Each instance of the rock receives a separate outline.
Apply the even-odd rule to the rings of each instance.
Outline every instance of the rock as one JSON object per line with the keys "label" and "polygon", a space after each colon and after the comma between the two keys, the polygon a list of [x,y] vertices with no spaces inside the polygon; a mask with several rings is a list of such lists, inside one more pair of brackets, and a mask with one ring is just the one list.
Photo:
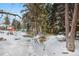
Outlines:
{"label": "rock", "polygon": [[15,38],[15,40],[19,40],[19,38]]}
{"label": "rock", "polygon": [[14,35],[13,32],[8,32],[7,35],[10,35],[8,34],[13,35]]}
{"label": "rock", "polygon": [[6,39],[5,40],[2,36],[0,39],[0,41],[5,41]]}
{"label": "rock", "polygon": [[67,52],[62,52],[62,54],[70,54]]}
{"label": "rock", "polygon": [[3,38],[0,38],[0,40],[3,40]]}
{"label": "rock", "polygon": [[23,37],[27,37],[27,35],[23,35]]}
{"label": "rock", "polygon": [[66,41],[66,39],[64,35],[59,35],[56,37],[58,41],[62,42]]}
{"label": "rock", "polygon": [[9,32],[10,35],[14,35],[13,32]]}
{"label": "rock", "polygon": [[34,37],[31,35],[23,35],[23,37]]}

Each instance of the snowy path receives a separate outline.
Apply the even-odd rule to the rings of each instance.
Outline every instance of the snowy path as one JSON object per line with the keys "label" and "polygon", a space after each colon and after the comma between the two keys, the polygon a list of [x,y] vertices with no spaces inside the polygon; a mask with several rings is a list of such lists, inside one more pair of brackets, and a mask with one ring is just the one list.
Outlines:
{"label": "snowy path", "polygon": [[[8,40],[3,41],[0,41],[0,56],[46,56],[44,55],[51,56],[55,56],[59,55],[57,56],[62,55],[60,56],[64,55],[62,56],[73,55],[79,55],[78,51],[79,49],[79,44],[78,46],[79,41],[76,41],[76,51],[74,53],[67,51],[65,46],[66,44],[66,42],[60,42],[56,39],[61,39],[56,36],[51,36],[47,37],[48,40],[43,44],[45,45],[39,44],[39,43],[34,41],[33,38],[28,37],[24,37],[22,36],[26,34],[22,32],[17,32],[13,35],[7,35],[7,31],[4,31],[4,33],[0,33],[0,37],[2,37]],[[19,40],[14,40],[17,39]]]}
{"label": "snowy path", "polygon": [[[0,41],[0,55],[7,55],[12,56],[13,55],[17,56],[21,55],[22,56],[27,55],[31,55],[32,52],[32,56],[34,54],[33,51],[31,44],[27,42],[29,39],[32,39],[27,37],[27,38],[22,37],[22,35],[20,35],[21,34],[23,34],[19,32],[19,35],[18,34],[18,32],[16,36],[14,35],[6,35],[6,33],[2,34],[0,34],[0,37],[3,37],[8,40],[4,41]],[[18,40],[15,40],[16,37]],[[32,49],[32,50],[31,51],[31,49]]]}

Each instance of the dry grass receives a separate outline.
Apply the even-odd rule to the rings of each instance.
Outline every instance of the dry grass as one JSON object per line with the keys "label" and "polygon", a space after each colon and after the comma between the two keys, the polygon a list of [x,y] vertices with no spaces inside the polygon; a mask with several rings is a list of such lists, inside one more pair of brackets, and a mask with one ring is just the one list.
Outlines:
{"label": "dry grass", "polygon": [[46,41],[46,37],[43,35],[44,36],[40,36],[39,39],[40,43],[42,43]]}

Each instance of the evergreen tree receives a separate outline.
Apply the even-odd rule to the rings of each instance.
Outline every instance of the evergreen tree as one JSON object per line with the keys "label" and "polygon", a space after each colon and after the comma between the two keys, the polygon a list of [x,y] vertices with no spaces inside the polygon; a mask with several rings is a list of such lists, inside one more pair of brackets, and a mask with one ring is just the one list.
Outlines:
{"label": "evergreen tree", "polygon": [[17,21],[14,17],[12,24],[13,27],[18,30],[21,29],[21,25],[19,21]]}
{"label": "evergreen tree", "polygon": [[10,24],[9,17],[7,15],[4,19],[4,24],[9,25]]}

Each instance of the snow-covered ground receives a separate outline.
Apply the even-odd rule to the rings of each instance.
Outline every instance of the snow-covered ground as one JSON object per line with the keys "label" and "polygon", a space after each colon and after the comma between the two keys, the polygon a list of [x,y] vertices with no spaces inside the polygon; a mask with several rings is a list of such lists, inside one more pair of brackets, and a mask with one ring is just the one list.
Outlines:
{"label": "snow-covered ground", "polygon": [[28,35],[26,33],[18,31],[13,34],[15,35],[12,35],[8,34],[10,35],[6,34],[9,32],[7,31],[0,31],[0,38],[4,37],[3,38],[7,40],[1,40],[0,43],[0,56],[61,56],[59,55],[63,56],[61,55],[65,56],[74,55],[79,55],[79,51],[78,53],[79,47],[79,43],[78,45],[79,41],[77,39],[76,42],[76,51],[75,52],[71,52],[67,51],[66,47],[66,43],[64,40],[62,43],[61,39],[65,38],[64,37],[63,35],[56,35],[58,36],[51,35],[46,37],[47,40],[44,42],[44,44],[39,43],[37,40],[34,39],[38,39],[39,36],[33,37],[35,38],[27,37],[22,36],[24,35]]}

